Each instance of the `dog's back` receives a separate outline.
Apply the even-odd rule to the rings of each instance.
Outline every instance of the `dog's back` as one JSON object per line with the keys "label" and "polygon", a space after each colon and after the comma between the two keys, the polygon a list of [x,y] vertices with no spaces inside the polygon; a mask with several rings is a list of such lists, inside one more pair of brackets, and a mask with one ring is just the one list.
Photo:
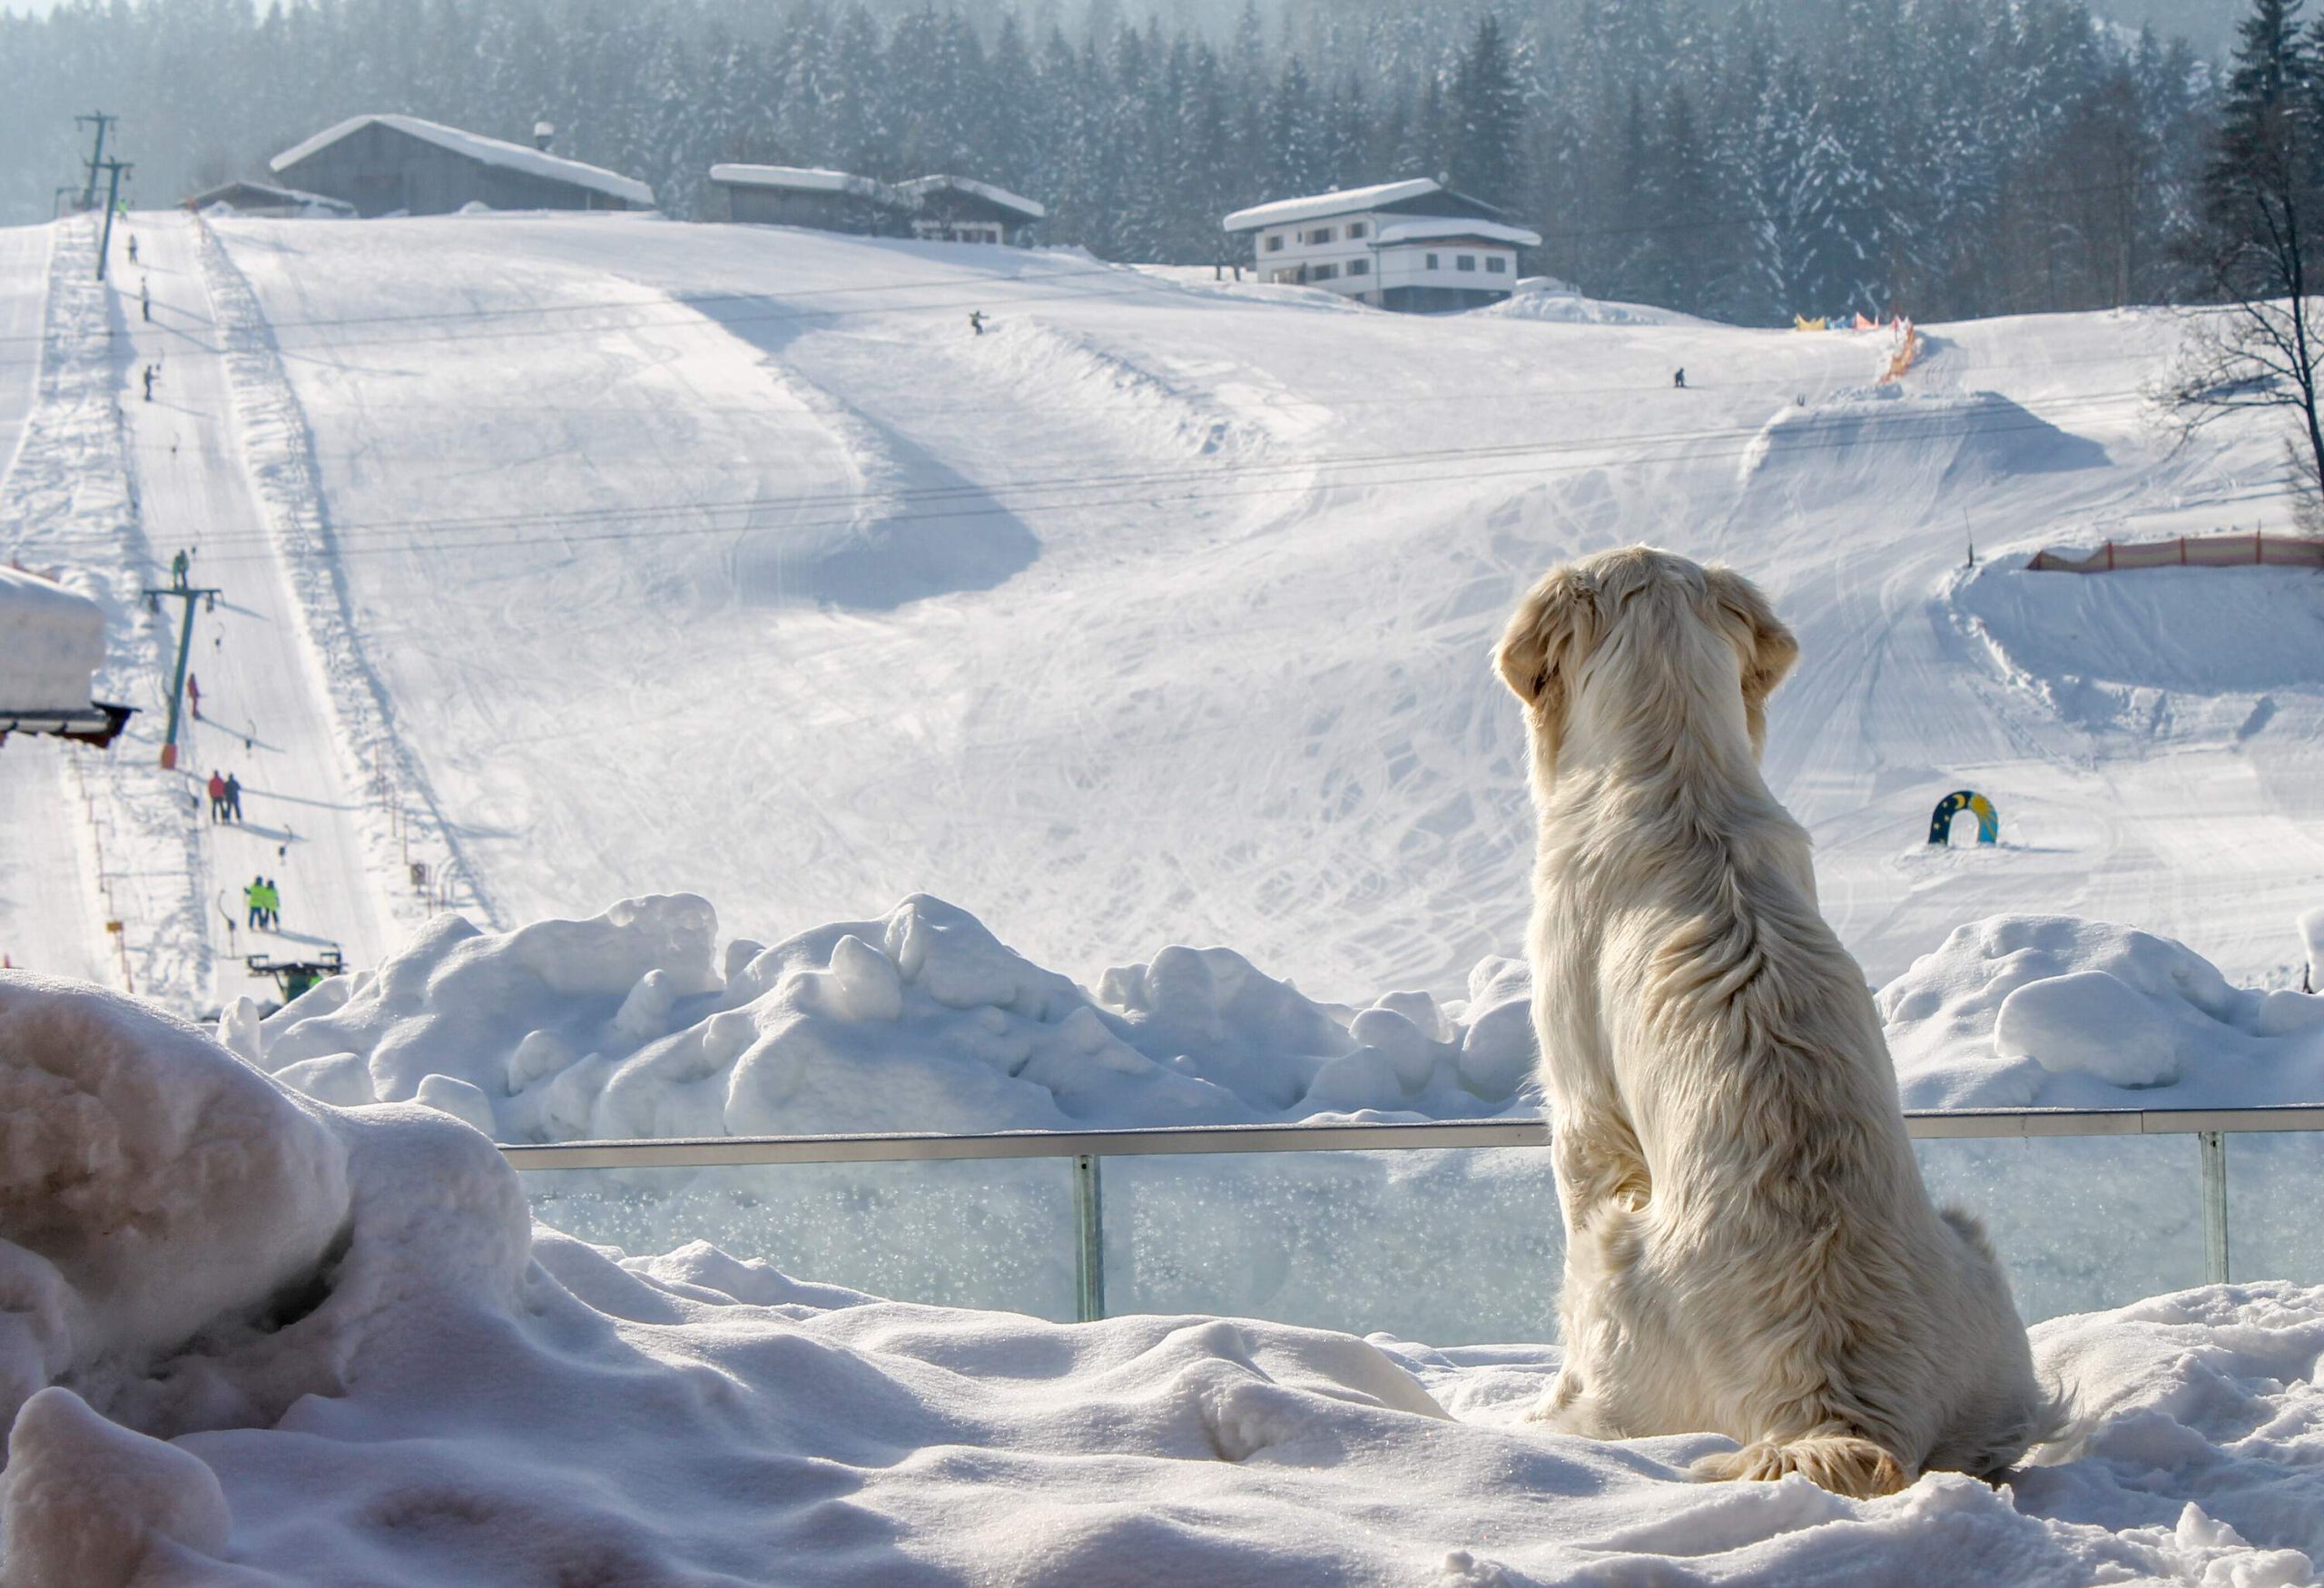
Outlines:
{"label": "dog's back", "polygon": [[1703,1464],[1707,1476],[1775,1476],[1796,1470],[1846,1494],[1886,1493],[1931,1463],[1984,1472],[2008,1464],[2040,1430],[2048,1407],[1998,1267],[1980,1237],[1937,1216],[1918,1177],[1876,1016],[1859,972],[1816,909],[1807,836],[1774,800],[1756,769],[1762,704],[1797,652],[1760,596],[1736,576],[1641,549],[1607,555],[1546,580],[1503,644],[1502,669],[1531,706],[1542,833],[1532,953],[1569,1231],[1566,1317],[1569,1361],[1549,1415],[1577,1430],[1633,1435],[1716,1428],[1746,1446]]}

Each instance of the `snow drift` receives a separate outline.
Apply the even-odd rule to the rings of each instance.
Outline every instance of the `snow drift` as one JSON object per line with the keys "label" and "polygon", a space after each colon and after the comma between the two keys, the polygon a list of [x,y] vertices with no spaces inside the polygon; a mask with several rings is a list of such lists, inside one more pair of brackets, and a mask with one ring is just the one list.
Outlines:
{"label": "snow drift", "polygon": [[1150,961],[1108,970],[1095,993],[1013,952],[970,913],[926,895],[909,898],[881,918],[823,924],[768,947],[743,938],[720,945],[712,905],[690,894],[631,899],[588,921],[550,921],[497,935],[443,916],[375,972],[329,981],[261,1022],[246,1003],[226,1019],[228,1043],[285,1082],[336,1104],[415,1100],[443,1108],[505,1140],[890,1130],[975,1130],[1262,1121],[1372,1109],[1424,1117],[1476,1117],[1510,1109],[1531,1072],[1532,1048],[1522,970],[1498,959],[1479,965],[1469,999],[1443,1007],[1424,992],[1392,992],[1364,1010],[1315,1001],[1227,948],[1166,947]]}
{"label": "snow drift", "polygon": [[[0,1083],[17,1104],[0,1149],[0,1245],[14,1281],[6,1356],[14,1409],[0,1507],[8,1588],[377,1581],[1086,1581],[1547,1583],[1590,1575],[1797,1583],[2155,1579],[2266,1586],[2307,1582],[2324,1546],[2324,1411],[2311,1377],[2324,1342],[2324,1293],[2279,1285],[2202,1289],[2037,1330],[2043,1359],[2074,1387],[2075,1426],[2007,1487],[1938,1475],[1884,1501],[1850,1503],[1801,1484],[1705,1487],[1682,1475],[1715,1435],[1601,1444],[1536,1433],[1521,1419],[1556,1362],[1538,1346],[1458,1351],[1246,1321],[1151,1315],[1081,1327],[875,1301],[693,1246],[661,1258],[625,1258],[528,1224],[515,1178],[484,1138],[431,1110],[387,1104],[349,1111],[289,1095],[204,1036],[123,999],[13,973],[0,975]],[[64,1165],[69,1196],[27,1194]]]}

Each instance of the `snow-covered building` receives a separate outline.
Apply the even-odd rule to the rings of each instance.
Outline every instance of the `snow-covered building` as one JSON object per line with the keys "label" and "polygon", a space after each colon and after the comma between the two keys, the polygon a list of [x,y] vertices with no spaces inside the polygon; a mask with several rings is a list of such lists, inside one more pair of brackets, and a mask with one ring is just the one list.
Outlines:
{"label": "snow-covered building", "polygon": [[133,708],[93,700],[92,677],[105,657],[104,614],[96,602],[46,577],[14,567],[0,567],[0,632],[7,636],[7,645],[0,649],[0,744],[12,733],[47,734],[107,745],[122,730]]}
{"label": "snow-covered building", "polygon": [[1315,286],[1390,310],[1423,312],[1464,310],[1508,298],[1519,274],[1519,249],[1541,244],[1539,233],[1507,223],[1500,209],[1427,177],[1273,202],[1229,213],[1222,224],[1229,235],[1249,235],[1262,281]]}
{"label": "snow-covered building", "polygon": [[835,170],[763,164],[728,163],[712,165],[709,173],[714,196],[713,218],[742,222],[790,225],[862,235],[901,235],[911,202],[893,188],[874,179]]}
{"label": "snow-covered building", "polygon": [[549,153],[550,129],[544,123],[536,128],[537,145],[523,145],[401,114],[365,114],[349,118],[271,158],[271,169],[288,184],[348,203],[359,216],[446,214],[477,203],[496,210],[651,210],[655,202],[651,188],[643,182]]}
{"label": "snow-covered building", "polygon": [[202,212],[222,206],[240,215],[267,218],[347,218],[356,213],[353,204],[330,196],[239,178],[191,194],[183,202],[183,208]]}
{"label": "snow-covered building", "polygon": [[1041,204],[990,183],[949,174],[935,174],[892,184],[853,173],[826,169],[723,163],[711,168],[714,217],[742,222],[783,224],[862,235],[910,237],[928,241],[1024,244],[1047,211]]}
{"label": "snow-covered building", "polygon": [[911,235],[921,240],[1021,245],[1029,241],[1030,228],[1046,218],[1046,208],[1038,202],[987,182],[947,174],[934,174],[901,182],[895,189],[911,202]]}

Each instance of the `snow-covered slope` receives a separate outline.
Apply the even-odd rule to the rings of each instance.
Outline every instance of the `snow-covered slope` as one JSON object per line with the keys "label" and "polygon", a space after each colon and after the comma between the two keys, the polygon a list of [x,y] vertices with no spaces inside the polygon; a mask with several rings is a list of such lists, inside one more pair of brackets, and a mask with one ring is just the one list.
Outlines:
{"label": "snow-covered slope", "polygon": [[2315,1360],[2324,1346],[2324,1293],[2280,1284],[2201,1288],[2036,1329],[2039,1362],[2071,1394],[2072,1426],[2005,1485],[1937,1474],[1884,1501],[1849,1502],[1805,1484],[1701,1485],[1683,1475],[1715,1435],[1603,1443],[1541,1433],[1522,1419],[1557,1363],[1545,1346],[1454,1350],[1246,1320],[1152,1315],[1068,1328],[1018,1316],[880,1302],[696,1247],[631,1259],[530,1224],[516,1178],[482,1138],[435,1112],[391,1105],[346,1111],[290,1097],[187,1027],[96,991],[0,973],[0,1080],[24,1121],[0,1149],[0,1242],[17,1321],[0,1339],[9,1440],[1,1514],[8,1583],[112,1588],[320,1582],[1538,1583],[1596,1581],[1807,1584],[2163,1582],[2276,1588],[2309,1582],[2324,1550]]}
{"label": "snow-covered slope", "polygon": [[[2174,335],[2165,317],[2130,312],[1937,327],[1901,395],[1870,389],[1886,340],[1665,324],[1390,317],[1302,294],[1032,253],[625,218],[464,218],[336,227],[231,220],[216,228],[269,321],[307,430],[353,627],[494,915],[511,922],[678,885],[786,928],[860,916],[919,889],[969,902],[1013,944],[1082,976],[1147,942],[1220,942],[1334,997],[1388,983],[1454,991],[1470,964],[1518,942],[1530,834],[1511,710],[1482,656],[1515,592],[1560,557],[1638,538],[1731,561],[1764,581],[1801,633],[1806,660],[1774,712],[1770,774],[1818,837],[1826,906],[1878,981],[1966,919],[2009,908],[2100,915],[2181,937],[2244,976],[2286,965],[2279,928],[2320,878],[2315,687],[2290,658],[2323,608],[2312,582],[2275,576],[2254,618],[2220,632],[2217,592],[2154,596],[2145,575],[2083,581],[1992,566],[1956,578],[1968,533],[1986,556],[2126,522],[2174,530],[2250,513],[2277,454],[2258,429],[2171,449],[2141,399]],[[1921,841],[1935,798],[1966,784],[2001,804],[1999,849],[1932,855]],[[2264,659],[2139,674],[2136,633],[2154,623],[2154,657],[2261,646]],[[2145,690],[2145,708],[2093,714],[2078,678]],[[2066,609],[2109,627],[2102,658],[2076,651]],[[230,536],[207,567],[258,553]]]}

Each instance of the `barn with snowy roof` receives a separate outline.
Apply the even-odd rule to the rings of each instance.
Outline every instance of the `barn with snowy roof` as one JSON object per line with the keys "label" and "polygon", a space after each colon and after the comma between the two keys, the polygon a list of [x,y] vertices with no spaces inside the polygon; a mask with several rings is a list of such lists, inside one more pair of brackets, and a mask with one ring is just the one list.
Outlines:
{"label": "barn with snowy roof", "polygon": [[1319,287],[1389,310],[1422,312],[1459,311],[1506,299],[1519,275],[1519,250],[1540,245],[1540,234],[1508,223],[1501,209],[1431,179],[1414,179],[1278,201],[1235,212],[1222,222],[1227,234],[1251,236],[1255,261],[1265,281]]}
{"label": "barn with snowy roof", "polygon": [[985,182],[940,173],[899,183],[896,190],[907,196],[912,205],[911,235],[928,241],[1024,244],[1030,241],[1030,228],[1047,217],[1044,205]]}
{"label": "barn with snowy roof", "polygon": [[271,169],[287,185],[343,202],[361,216],[441,214],[478,204],[496,210],[626,211],[653,209],[653,191],[643,182],[551,153],[554,127],[539,123],[533,145],[515,143],[407,115],[367,114],[349,118],[272,158]]}
{"label": "barn with snowy roof", "polygon": [[709,173],[714,197],[712,217],[738,222],[788,225],[863,235],[902,235],[911,202],[890,185],[855,173],[822,168],[729,163],[712,165]]}

